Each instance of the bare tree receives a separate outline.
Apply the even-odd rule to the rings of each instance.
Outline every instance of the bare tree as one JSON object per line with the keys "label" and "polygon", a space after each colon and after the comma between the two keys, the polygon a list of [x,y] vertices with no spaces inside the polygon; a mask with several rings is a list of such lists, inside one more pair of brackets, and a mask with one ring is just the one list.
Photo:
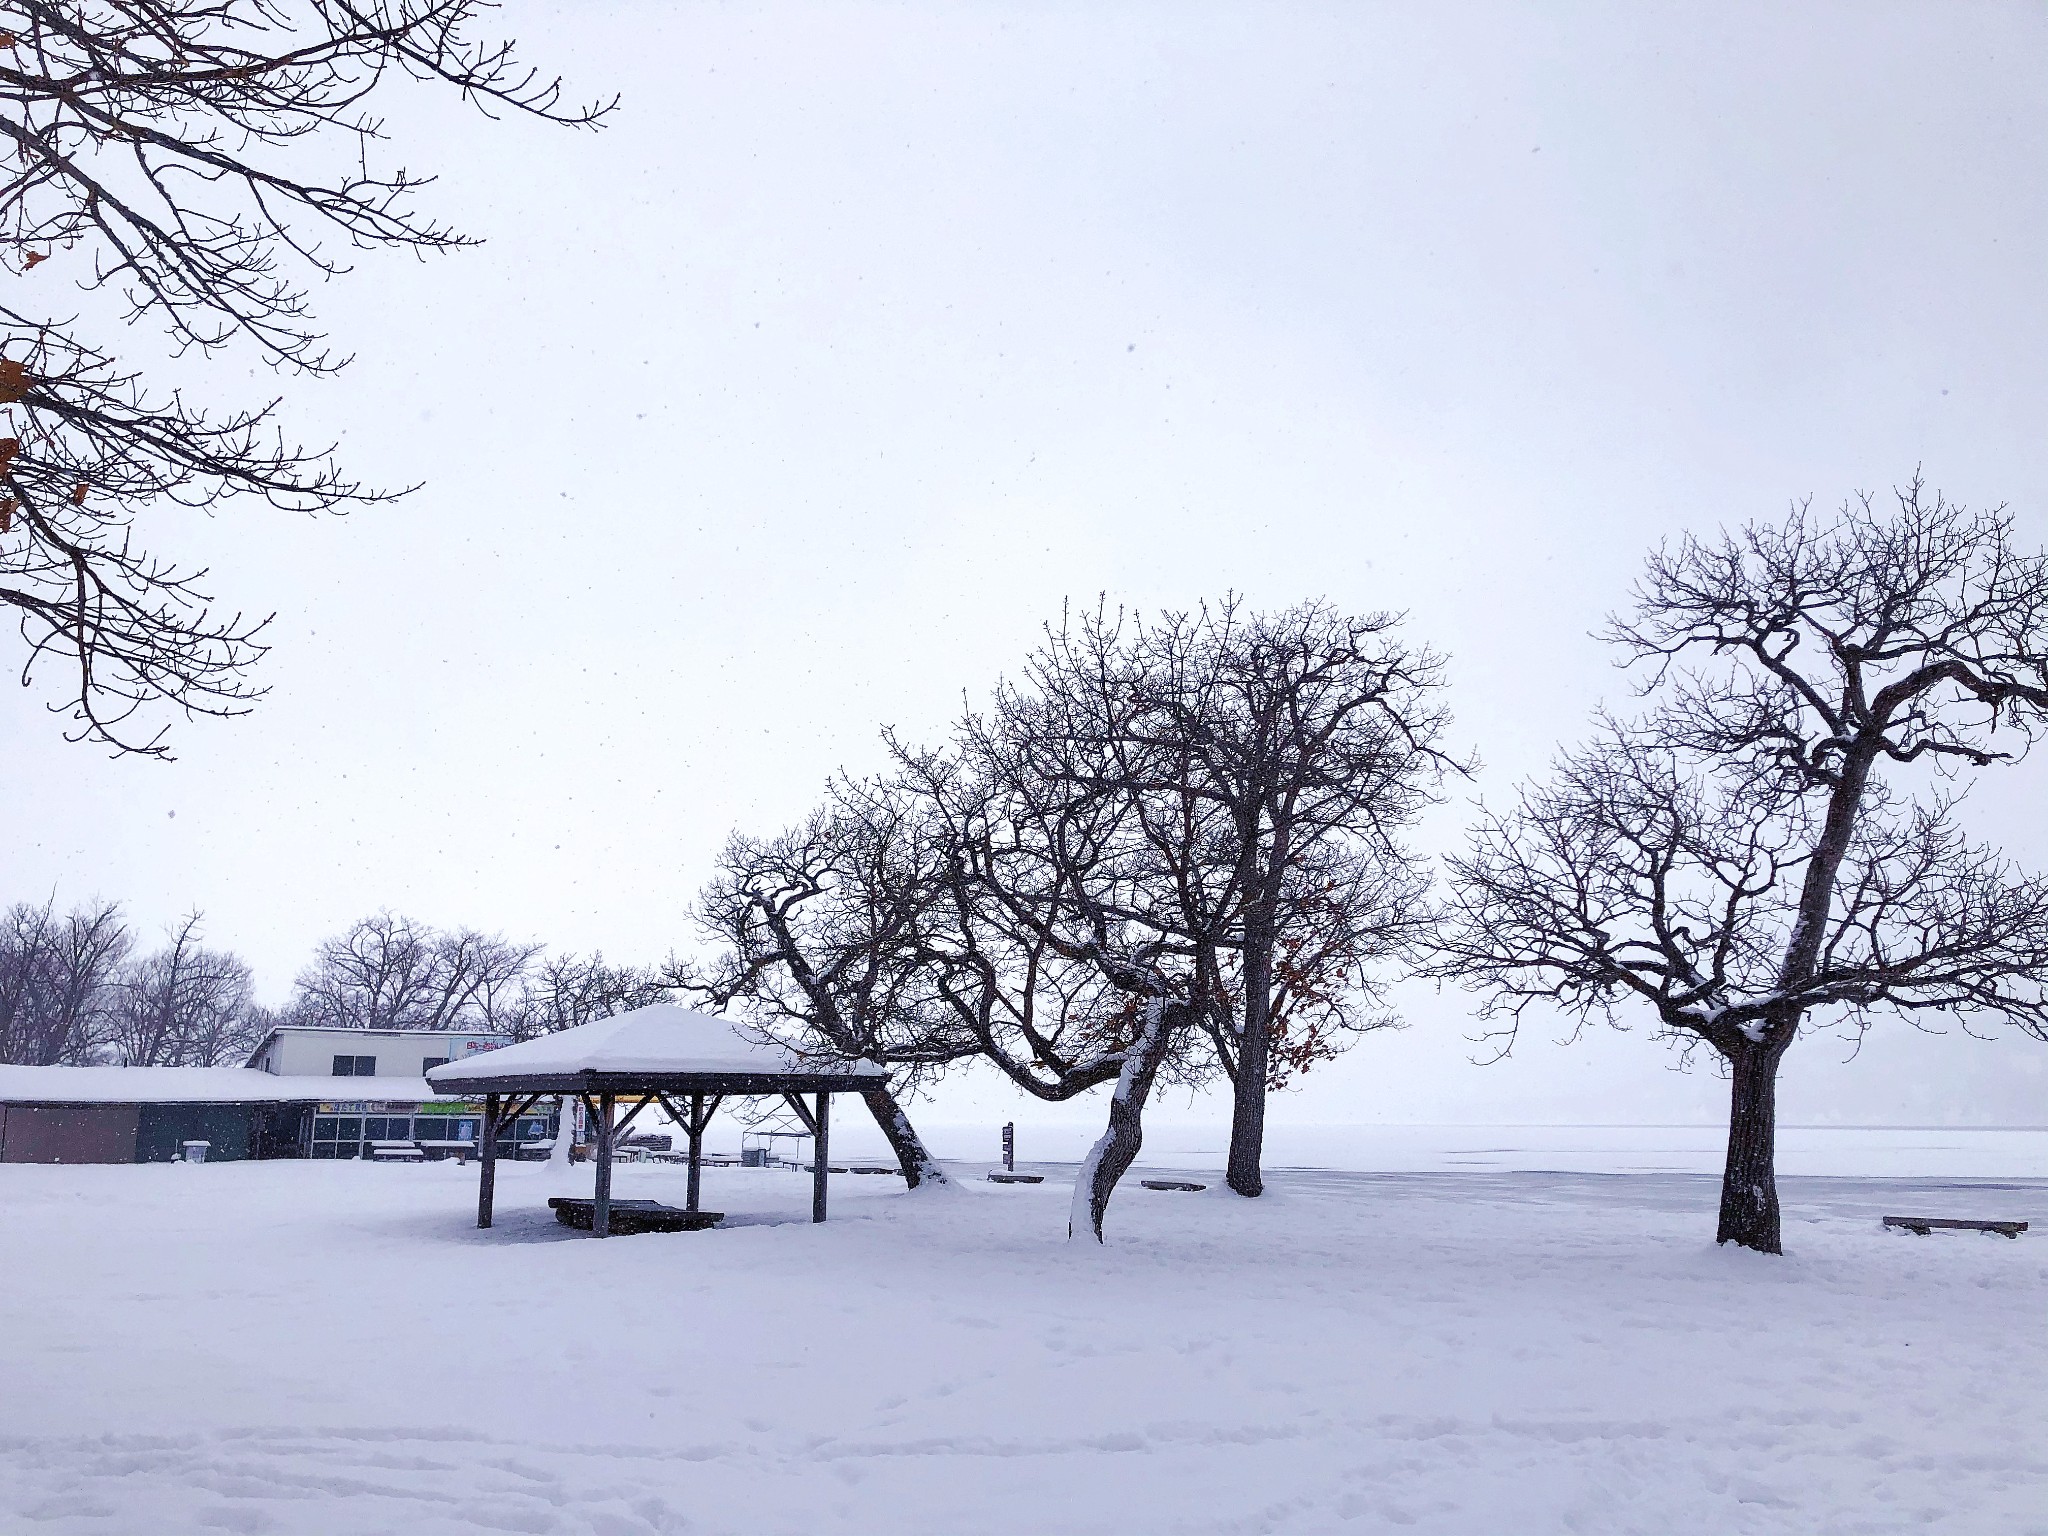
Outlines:
{"label": "bare tree", "polygon": [[1140,786],[1158,765],[1134,773],[1130,742],[1106,727],[1098,694],[1061,688],[1041,652],[1021,683],[1000,688],[990,712],[965,716],[945,752],[918,752],[896,743],[900,788],[917,806],[937,892],[921,912],[920,964],[936,994],[985,1059],[1033,1097],[1056,1102],[1113,1083],[1106,1127],[1077,1175],[1069,1232],[1101,1238],[1113,1191],[1141,1149],[1144,1108],[1161,1076],[1193,1081],[1215,1067],[1197,1047],[1198,1019],[1221,983],[1209,890],[1194,875],[1214,831],[1215,809],[1183,793],[1177,809],[1141,805]]}
{"label": "bare tree", "polygon": [[131,942],[118,904],[96,900],[59,918],[52,899],[39,906],[19,902],[0,915],[0,1061],[33,1065],[78,1064],[87,1061],[102,1036],[114,980]]}
{"label": "bare tree", "polygon": [[1316,603],[1264,617],[1225,603],[1150,623],[1100,608],[1060,624],[984,712],[966,714],[943,751],[919,751],[890,736],[897,771],[883,782],[839,781],[809,822],[767,843],[736,838],[700,910],[724,954],[700,985],[816,1050],[870,1056],[915,1078],[979,1056],[1033,1097],[1058,1102],[1113,1083],[1107,1130],[1078,1178],[1073,1231],[1101,1232],[1114,1187],[1141,1148],[1143,1111],[1158,1081],[1201,1082],[1222,1073],[1237,1084],[1243,1193],[1255,1194],[1267,1088],[1333,1055],[1359,1031],[1392,1021],[1378,1002],[1376,965],[1401,953],[1421,921],[1425,880],[1399,839],[1445,772],[1437,661],[1394,642],[1391,617],[1345,618]]}
{"label": "bare tree", "polygon": [[116,985],[107,1041],[123,1066],[214,1066],[239,1062],[253,1044],[259,1020],[252,1010],[252,988],[248,966],[231,953],[207,949],[199,941],[202,914],[194,911],[169,931],[166,946],[126,966]]}
{"label": "bare tree", "polygon": [[519,995],[510,1015],[514,1035],[521,1040],[574,1027],[619,1013],[668,1000],[674,994],[671,984],[651,968],[610,965],[599,951],[585,958],[574,954],[549,955],[537,961],[519,980]]}
{"label": "bare tree", "polygon": [[977,1045],[940,1005],[921,964],[920,935],[924,910],[936,893],[918,853],[915,808],[888,786],[834,785],[831,803],[797,827],[767,841],[733,836],[697,906],[698,925],[717,948],[708,969],[677,968],[676,983],[721,1011],[729,1009],[804,1055],[840,1060],[865,1059],[893,1068],[891,1084],[866,1090],[864,1099],[890,1144],[909,1187],[946,1182],[944,1171],[917,1135],[900,1098],[951,1063],[976,1054]]}
{"label": "bare tree", "polygon": [[521,980],[540,949],[467,929],[443,932],[386,911],[357,922],[347,932],[320,945],[313,963],[297,978],[289,1012],[296,1021],[365,1029],[513,1031],[520,1016]]}
{"label": "bare tree", "polygon": [[2021,875],[1994,848],[1970,841],[1956,824],[1947,778],[2020,756],[2048,721],[2048,559],[2016,553],[2004,512],[1972,513],[1925,495],[1916,479],[1888,512],[1864,496],[1828,520],[1801,506],[1785,521],[1706,541],[1690,539],[1651,560],[1633,611],[1608,632],[1630,661],[1647,665],[1658,705],[1636,723],[1605,722],[1600,735],[1506,813],[1486,816],[1453,869],[1457,904],[1433,969],[1485,991],[1487,1012],[1513,1025],[1533,1003],[1557,1004],[1580,1019],[1614,1017],[1625,1000],[1646,1005],[1667,1033],[1712,1047],[1731,1077],[1730,1129],[1717,1239],[1766,1252],[1782,1251],[1774,1156],[1776,1070],[1804,1024],[1837,1020],[1861,1031],[1879,1010],[2005,1019],[2048,1039],[2048,883]]}
{"label": "bare tree", "polygon": [[207,508],[250,499],[298,511],[336,510],[384,498],[342,475],[327,452],[290,444],[270,403],[217,415],[159,390],[32,292],[69,276],[110,319],[161,324],[177,351],[209,354],[237,343],[287,373],[320,375],[343,366],[311,320],[306,283],[346,270],[323,240],[354,249],[448,250],[470,242],[411,209],[420,179],[372,168],[383,130],[365,101],[392,74],[452,88],[487,111],[513,110],[577,126],[595,123],[608,108],[565,108],[558,84],[516,66],[509,45],[470,40],[485,0],[6,0],[0,7],[0,135],[9,151],[0,180],[0,263],[13,269],[15,297],[0,305],[0,602],[15,608],[28,649],[23,683],[44,658],[63,664],[74,735],[124,752],[165,753],[159,706],[190,716],[240,714],[258,694],[248,670],[263,653],[264,620],[212,611],[204,572],[142,551],[133,538],[137,517],[164,505]]}
{"label": "bare tree", "polygon": [[[1142,827],[1187,910],[1181,932],[1219,952],[1220,988],[1205,1016],[1234,1099],[1227,1182],[1239,1195],[1259,1195],[1266,1095],[1278,1080],[1332,1054],[1358,1030],[1391,1021],[1375,1002],[1374,965],[1400,957],[1422,924],[1428,879],[1403,840],[1419,813],[1437,800],[1445,772],[1463,769],[1439,747],[1446,725],[1441,660],[1398,639],[1394,614],[1347,616],[1318,601],[1263,615],[1228,597],[1218,605],[1144,620],[1097,611],[1054,631],[1032,671],[1037,688],[1089,702],[1065,717],[1102,734]],[[1192,818],[1208,823],[1192,842],[1183,835]]]}

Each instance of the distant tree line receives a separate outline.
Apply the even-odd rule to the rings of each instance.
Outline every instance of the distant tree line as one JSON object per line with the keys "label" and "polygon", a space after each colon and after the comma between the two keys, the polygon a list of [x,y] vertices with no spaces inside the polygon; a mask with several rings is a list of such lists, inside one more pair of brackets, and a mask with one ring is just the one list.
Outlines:
{"label": "distant tree line", "polygon": [[239,1066],[269,1030],[284,1023],[348,1028],[490,1032],[526,1039],[670,997],[672,988],[655,969],[613,965],[603,955],[556,952],[468,929],[439,930],[384,911],[365,918],[320,945],[281,1009],[256,1003],[248,966],[236,955],[201,942],[202,915],[192,912],[174,925],[157,948],[142,950],[118,903],[94,900],[62,914],[51,900],[16,904],[0,915],[0,1061],[32,1065]]}

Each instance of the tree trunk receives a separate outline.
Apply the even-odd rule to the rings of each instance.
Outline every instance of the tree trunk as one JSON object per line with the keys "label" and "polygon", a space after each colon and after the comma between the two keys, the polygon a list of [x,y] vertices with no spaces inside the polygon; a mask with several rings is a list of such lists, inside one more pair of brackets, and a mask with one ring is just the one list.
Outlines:
{"label": "tree trunk", "polygon": [[1237,1071],[1233,1087],[1232,1127],[1226,1166],[1227,1187],[1243,1197],[1257,1197],[1263,1192],[1262,1171],[1263,1133],[1270,1051],[1270,1037],[1263,1009],[1255,1026],[1247,1005],[1246,1027],[1239,1041]]}
{"label": "tree trunk", "polygon": [[1146,1023],[1126,1053],[1110,1105],[1107,1128],[1086,1157],[1078,1174],[1070,1214],[1069,1239],[1084,1226],[1102,1243],[1106,1209],[1117,1183],[1131,1165],[1142,1145],[1142,1113],[1158,1070],[1164,1060],[1174,1033],[1167,1016],[1171,1006],[1156,998],[1147,1005]]}
{"label": "tree trunk", "polygon": [[[1263,1193],[1262,1167],[1263,1139],[1271,1047],[1271,1003],[1275,925],[1273,910],[1276,893],[1263,894],[1247,918],[1243,959],[1242,1034],[1238,1043],[1237,1068],[1233,1084],[1232,1128],[1226,1166],[1227,1187],[1243,1197],[1254,1198]],[[1276,860],[1285,859],[1285,842],[1275,853]]]}
{"label": "tree trunk", "polygon": [[885,1085],[862,1090],[862,1097],[897,1158],[908,1188],[914,1189],[927,1182],[936,1186],[946,1185],[948,1180],[941,1166],[924,1145],[892,1092]]}
{"label": "tree trunk", "polygon": [[1731,1070],[1731,1104],[1727,1152],[1721,1198],[1717,1243],[1733,1243],[1763,1253],[1782,1254],[1780,1208],[1775,1180],[1775,1092],[1777,1067],[1797,1027],[1791,1022],[1774,1025],[1770,1036],[1763,1042],[1743,1041],[1729,1059]]}

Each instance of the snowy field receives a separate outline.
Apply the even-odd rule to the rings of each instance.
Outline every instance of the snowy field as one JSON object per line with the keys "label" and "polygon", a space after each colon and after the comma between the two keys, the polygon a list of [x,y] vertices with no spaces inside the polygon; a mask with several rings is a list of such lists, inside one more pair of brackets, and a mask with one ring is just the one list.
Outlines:
{"label": "snowy field", "polygon": [[[590,1240],[548,1219],[546,1194],[588,1190],[588,1169],[505,1168],[495,1231],[473,1228],[474,1169],[329,1162],[0,1170],[0,1532],[15,1533],[704,1533],[919,1533],[930,1536],[1381,1531],[1464,1533],[2048,1532],[2048,1181],[2038,1177],[1789,1177],[1786,1260],[1712,1247],[1713,1180],[1694,1172],[1284,1170],[1265,1201],[1123,1189],[1106,1251],[1064,1242],[1064,1185],[907,1194],[889,1178],[835,1177],[833,1223],[806,1223],[808,1180],[785,1172],[710,1170],[707,1203],[734,1214],[726,1231]],[[2022,1239],[1884,1233],[1891,1210],[2029,1219]],[[679,1170],[629,1165],[617,1192],[681,1200]],[[1529,1137],[1452,1137],[1476,1158]]]}

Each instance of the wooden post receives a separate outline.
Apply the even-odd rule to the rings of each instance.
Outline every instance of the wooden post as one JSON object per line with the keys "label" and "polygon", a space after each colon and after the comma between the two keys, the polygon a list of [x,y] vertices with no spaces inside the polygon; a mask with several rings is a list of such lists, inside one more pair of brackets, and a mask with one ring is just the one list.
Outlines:
{"label": "wooden post", "polygon": [[827,1218],[828,1158],[828,1123],[829,1093],[821,1092],[817,1095],[815,1115],[814,1152],[813,1223],[823,1223]]}
{"label": "wooden post", "polygon": [[689,1100],[688,1143],[688,1169],[686,1209],[693,1214],[700,1209],[701,1145],[705,1123],[702,1094],[693,1094]]}
{"label": "wooden post", "polygon": [[600,1101],[600,1122],[598,1128],[598,1152],[593,1213],[593,1234],[600,1238],[608,1236],[610,1215],[614,1097],[611,1093],[604,1093]]}
{"label": "wooden post", "polygon": [[492,1227],[495,1174],[495,1131],[500,1101],[496,1094],[486,1094],[483,1118],[480,1123],[479,1153],[480,1157],[480,1189],[477,1224],[480,1229]]}

